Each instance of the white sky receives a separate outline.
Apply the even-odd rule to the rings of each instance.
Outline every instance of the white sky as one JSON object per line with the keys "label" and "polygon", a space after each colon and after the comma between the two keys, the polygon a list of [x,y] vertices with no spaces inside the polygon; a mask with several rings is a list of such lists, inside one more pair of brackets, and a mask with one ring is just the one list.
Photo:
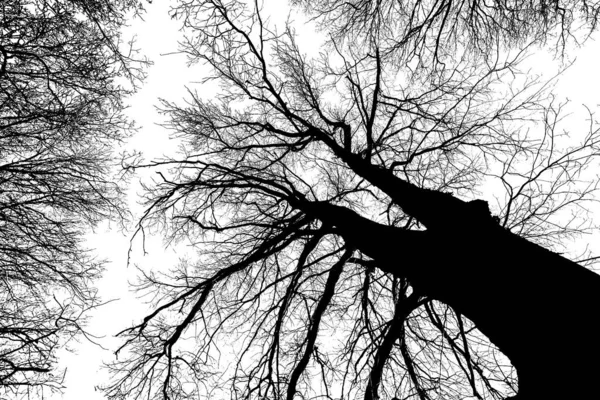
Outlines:
{"label": "white sky", "polygon": [[[61,353],[61,364],[68,368],[65,384],[67,388],[62,396],[57,394],[48,398],[52,400],[100,400],[104,398],[100,391],[95,391],[95,386],[106,382],[107,374],[101,368],[102,360],[109,361],[112,357],[112,353],[121,341],[113,338],[115,333],[143,317],[145,308],[128,290],[128,280],[134,281],[135,273],[134,265],[126,266],[130,234],[119,232],[115,225],[103,224],[90,237],[90,246],[95,247],[98,255],[109,260],[104,278],[98,284],[100,294],[104,300],[116,298],[121,299],[102,307],[93,314],[89,325],[90,331],[105,338],[98,341],[112,351],[105,351],[84,341],[80,344],[72,343],[75,353]],[[128,102],[132,105],[128,113],[141,127],[140,131],[131,141],[129,147],[143,151],[148,159],[161,156],[166,150],[175,148],[173,142],[168,140],[168,132],[156,125],[161,120],[154,108],[160,97],[178,102],[185,94],[184,86],[202,78],[202,67],[187,68],[184,56],[178,55],[160,56],[176,49],[180,22],[171,20],[168,15],[168,1],[157,1],[146,6],[148,12],[144,16],[145,21],[133,21],[131,29],[138,34],[137,42],[143,53],[155,62],[148,72],[149,76],[143,88]],[[585,47],[578,52],[576,64],[561,78],[557,88],[559,94],[571,99],[573,105],[586,104],[592,109],[600,105],[600,76],[597,72],[600,64],[600,43],[588,41]],[[134,246],[132,261],[146,267],[168,268],[178,259],[174,249],[164,250],[160,238],[149,238],[146,257],[142,256],[141,245]],[[583,107],[574,108],[575,114],[585,116]],[[546,60],[542,57],[537,67],[542,68]],[[285,7],[285,1],[271,2]],[[129,203],[136,204],[133,197]],[[283,9],[287,15],[287,7]]]}

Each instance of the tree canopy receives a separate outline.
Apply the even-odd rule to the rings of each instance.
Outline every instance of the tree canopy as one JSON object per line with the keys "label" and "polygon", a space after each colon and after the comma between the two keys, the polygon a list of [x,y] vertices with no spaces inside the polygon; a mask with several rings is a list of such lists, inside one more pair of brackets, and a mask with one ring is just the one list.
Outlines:
{"label": "tree canopy", "polygon": [[549,1],[516,1],[496,0],[485,2],[479,0],[469,1],[444,0],[440,1],[416,0],[403,1],[383,0],[374,1],[364,0],[292,0],[292,4],[302,7],[312,15],[335,41],[346,40],[358,40],[363,45],[373,39],[376,46],[386,52],[395,52],[395,56],[414,57],[450,61],[456,57],[456,50],[467,50],[484,57],[503,49],[526,46],[531,43],[548,44],[559,54],[563,55],[568,42],[582,42],[596,29],[600,3],[592,1],[555,0]]}
{"label": "tree canopy", "polygon": [[131,124],[123,116],[123,98],[132,92],[143,76],[143,60],[138,61],[130,45],[122,42],[120,29],[138,6],[137,1],[123,0],[64,1],[56,0],[7,0],[0,4],[0,343],[0,398],[43,396],[44,390],[61,389],[64,374],[56,369],[56,351],[74,337],[84,332],[86,312],[100,303],[91,282],[101,273],[103,263],[82,246],[85,232],[103,218],[125,214],[119,189],[113,175],[116,162],[112,148],[131,134]]}
{"label": "tree canopy", "polygon": [[[154,168],[161,178],[148,186],[138,235],[153,227],[162,229],[169,241],[186,240],[198,249],[197,259],[185,260],[168,272],[145,274],[138,290],[152,295],[154,311],[120,334],[125,341],[111,367],[115,378],[105,390],[109,399],[266,398],[462,399],[467,398],[559,398],[565,394],[588,395],[597,369],[585,369],[583,354],[600,354],[592,338],[596,319],[588,317],[598,304],[599,276],[554,252],[564,240],[594,227],[587,217],[587,203],[594,200],[599,178],[590,171],[600,150],[600,133],[590,110],[590,127],[574,141],[563,134],[561,123],[563,104],[552,95],[550,84],[518,69],[527,53],[553,33],[562,47],[583,21],[585,29],[595,29],[598,5],[587,2],[437,2],[295,1],[313,14],[329,38],[318,55],[306,56],[292,22],[276,25],[256,3],[217,0],[178,2],[171,12],[182,20],[187,36],[180,49],[195,63],[206,63],[214,72],[203,81],[218,81],[221,90],[215,99],[191,90],[185,104],[162,101],[162,111],[171,118],[166,125],[183,144],[179,156],[129,165],[129,169]],[[540,382],[559,369],[562,382]],[[557,337],[569,343],[563,347],[552,346]]]}

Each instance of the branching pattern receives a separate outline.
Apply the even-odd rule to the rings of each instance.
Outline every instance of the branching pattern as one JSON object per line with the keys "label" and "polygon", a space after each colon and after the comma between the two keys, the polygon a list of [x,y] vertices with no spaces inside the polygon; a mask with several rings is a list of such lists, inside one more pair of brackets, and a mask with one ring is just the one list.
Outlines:
{"label": "branching pattern", "polygon": [[[427,69],[400,65],[379,36],[362,46],[333,38],[325,54],[312,59],[302,54],[290,23],[279,30],[267,23],[258,5],[233,0],[191,1],[182,1],[172,11],[182,19],[189,34],[182,47],[192,62],[208,63],[223,90],[216,100],[191,91],[186,105],[163,102],[161,110],[172,118],[167,125],[183,142],[181,156],[128,167],[156,169],[159,179],[146,188],[146,211],[138,228],[161,227],[169,240],[188,240],[198,248],[198,260],[186,261],[161,278],[149,272],[138,289],[153,295],[155,309],[142,322],[120,333],[125,341],[118,355],[123,359],[111,365],[115,380],[105,390],[109,399],[184,399],[199,398],[268,399],[356,398],[373,399],[500,399],[516,393],[518,383],[512,365],[469,320],[450,307],[423,294],[410,278],[410,270],[425,265],[445,237],[507,230],[549,246],[582,228],[580,218],[562,225],[552,216],[563,207],[583,207],[596,191],[597,179],[577,190],[584,171],[598,153],[600,133],[593,124],[580,146],[566,148],[559,144],[560,107],[552,102],[549,86],[517,70],[526,51],[491,54],[475,66],[470,57],[458,58],[452,68]],[[492,209],[477,197],[491,179],[505,189]],[[356,2],[321,2],[335,8],[327,17],[334,18]],[[445,7],[455,13],[459,3],[445,2]]]}
{"label": "branching pattern", "polygon": [[55,369],[56,350],[82,331],[87,311],[100,303],[90,282],[99,275],[103,265],[81,246],[86,229],[104,218],[124,215],[119,188],[111,176],[113,146],[130,134],[131,127],[122,114],[122,98],[132,92],[114,82],[117,77],[128,78],[134,86],[142,76],[141,65],[133,59],[133,53],[123,51],[119,30],[125,20],[125,13],[136,7],[134,1],[52,1],[7,0],[0,3],[0,398],[42,396],[45,388],[53,391],[62,388],[63,373]]}

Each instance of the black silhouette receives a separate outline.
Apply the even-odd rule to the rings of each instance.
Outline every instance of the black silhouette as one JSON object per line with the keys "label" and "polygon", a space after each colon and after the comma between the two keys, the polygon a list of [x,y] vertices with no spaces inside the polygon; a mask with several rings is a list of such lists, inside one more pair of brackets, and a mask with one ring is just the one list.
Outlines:
{"label": "black silhouette", "polygon": [[[461,399],[466,398],[572,399],[598,397],[600,343],[596,338],[600,290],[600,276],[552,251],[561,240],[585,229],[585,215],[563,222],[556,216],[563,209],[582,206],[594,196],[598,178],[585,172],[599,152],[600,132],[593,123],[580,142],[561,143],[560,126],[563,105],[556,101],[544,84],[518,71],[524,52],[505,47],[543,41],[554,29],[563,29],[555,48],[562,52],[580,12],[594,28],[598,5],[578,2],[524,2],[521,8],[502,2],[301,1],[332,34],[323,56],[312,59],[304,55],[290,26],[277,30],[254,8],[231,0],[179,4],[172,13],[182,17],[189,34],[183,48],[193,62],[206,62],[223,85],[220,97],[210,100],[192,91],[185,107],[164,101],[161,109],[172,117],[168,126],[184,143],[181,157],[132,166],[154,168],[160,178],[146,193],[147,208],[138,228],[141,235],[149,227],[164,229],[169,241],[188,241],[198,248],[198,260],[186,260],[165,275],[147,274],[138,289],[153,296],[154,312],[120,334],[126,339],[113,366],[114,382],[105,390],[109,398],[183,399],[198,396],[252,399],[343,398]],[[483,179],[501,184],[497,205],[478,199]]]}
{"label": "black silhouette", "polygon": [[82,246],[84,232],[99,220],[122,211],[119,189],[111,178],[112,147],[130,133],[130,126],[122,115],[122,97],[130,92],[114,80],[121,76],[121,85],[141,78],[140,64],[118,49],[120,42],[119,30],[125,20],[125,12],[136,4],[128,1],[109,1],[7,0],[0,3],[0,399],[41,398],[62,386],[63,373],[55,369],[56,351],[75,336],[82,333],[87,311],[99,304],[90,281],[99,275],[103,265]]}

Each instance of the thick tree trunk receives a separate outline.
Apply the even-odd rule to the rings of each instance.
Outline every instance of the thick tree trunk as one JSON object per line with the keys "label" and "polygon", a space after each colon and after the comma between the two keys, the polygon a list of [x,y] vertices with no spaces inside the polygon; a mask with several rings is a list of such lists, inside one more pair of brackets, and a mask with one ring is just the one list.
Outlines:
{"label": "thick tree trunk", "polygon": [[407,273],[414,285],[435,298],[449,305],[472,320],[477,326],[511,361],[517,370],[519,381],[519,399],[583,399],[600,398],[600,337],[598,329],[598,318],[600,311],[600,276],[560,256],[516,236],[498,227],[489,229],[441,236],[436,241],[426,266],[413,268]]}
{"label": "thick tree trunk", "polygon": [[407,277],[414,286],[424,293],[451,306],[458,312],[469,318],[511,361],[517,370],[519,381],[518,400],[547,399],[600,399],[600,335],[598,320],[600,313],[600,276],[558,255],[519,237],[493,223],[469,224],[467,219],[463,227],[448,229],[433,229],[422,232],[408,231],[374,223],[345,208],[319,203],[314,209],[321,219],[332,224],[347,241],[375,260],[382,269],[397,276]]}
{"label": "thick tree trunk", "polygon": [[425,226],[427,231],[408,231],[374,223],[347,209],[330,205],[319,207],[319,218],[337,227],[341,236],[366,254],[375,259],[380,267],[390,273],[408,278],[415,287],[432,298],[442,301],[470,319],[511,361],[517,370],[519,381],[518,400],[549,399],[600,399],[600,276],[571,261],[511,233],[493,221],[485,202],[465,202],[448,194],[420,188],[399,178],[389,170],[374,165],[330,143],[331,148],[352,170],[388,195],[392,201]]}

